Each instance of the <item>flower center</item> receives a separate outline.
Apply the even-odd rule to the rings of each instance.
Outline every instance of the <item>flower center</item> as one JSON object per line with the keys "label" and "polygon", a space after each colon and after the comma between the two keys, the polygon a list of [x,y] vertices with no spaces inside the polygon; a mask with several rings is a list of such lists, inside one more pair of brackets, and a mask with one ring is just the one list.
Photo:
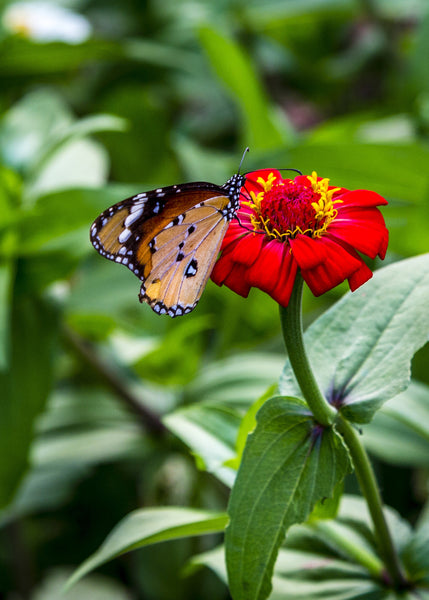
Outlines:
{"label": "flower center", "polygon": [[308,183],[299,183],[292,180],[276,180],[274,174],[270,173],[266,181],[260,176],[257,181],[265,190],[258,193],[250,192],[251,199],[243,204],[252,209],[251,221],[255,231],[263,231],[271,237],[283,240],[289,237],[294,237],[298,234],[305,234],[314,238],[322,236],[338,213],[334,205],[342,200],[332,200],[333,194],[341,188],[335,188],[329,189],[329,179],[317,180],[317,175],[314,171],[311,176],[307,177]]}

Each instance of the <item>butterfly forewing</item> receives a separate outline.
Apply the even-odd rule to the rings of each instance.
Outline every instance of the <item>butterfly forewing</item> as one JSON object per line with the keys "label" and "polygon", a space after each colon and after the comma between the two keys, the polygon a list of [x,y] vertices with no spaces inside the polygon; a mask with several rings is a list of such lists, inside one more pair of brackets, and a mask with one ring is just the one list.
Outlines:
{"label": "butterfly forewing", "polygon": [[245,180],[242,176],[235,175],[222,187],[210,183],[198,182],[162,188],[134,196],[123,201],[106,210],[96,219],[91,228],[91,241],[98,252],[107,258],[125,265],[143,281],[139,297],[141,301],[147,302],[156,312],[174,317],[192,311],[199,299],[213,267],[230,220],[234,217],[239,204],[239,191]]}

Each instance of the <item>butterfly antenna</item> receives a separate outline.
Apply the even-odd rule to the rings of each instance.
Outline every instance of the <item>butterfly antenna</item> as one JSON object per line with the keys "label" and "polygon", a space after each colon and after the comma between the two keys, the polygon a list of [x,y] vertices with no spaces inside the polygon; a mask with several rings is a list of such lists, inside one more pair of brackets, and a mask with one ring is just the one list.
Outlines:
{"label": "butterfly antenna", "polygon": [[249,152],[249,147],[246,147],[243,153],[239,166],[237,173],[239,175],[246,153]]}
{"label": "butterfly antenna", "polygon": [[293,171],[297,173],[301,176],[302,176],[302,172],[300,170],[293,168],[279,168],[281,169],[276,169],[280,171],[284,170]]}

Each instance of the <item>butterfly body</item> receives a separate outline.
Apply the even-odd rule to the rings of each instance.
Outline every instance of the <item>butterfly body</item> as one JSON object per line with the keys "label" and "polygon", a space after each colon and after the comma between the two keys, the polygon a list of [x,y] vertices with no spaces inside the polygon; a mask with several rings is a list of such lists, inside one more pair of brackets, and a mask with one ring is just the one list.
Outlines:
{"label": "butterfly body", "polygon": [[173,317],[189,313],[196,306],[212,270],[229,223],[236,215],[239,205],[240,191],[245,182],[245,176],[235,174],[222,186],[204,182],[194,182],[171,186],[141,193],[116,204],[105,211],[94,221],[90,231],[90,238],[93,245],[100,254],[108,259],[126,265],[142,282],[139,301],[148,303],[155,312]]}

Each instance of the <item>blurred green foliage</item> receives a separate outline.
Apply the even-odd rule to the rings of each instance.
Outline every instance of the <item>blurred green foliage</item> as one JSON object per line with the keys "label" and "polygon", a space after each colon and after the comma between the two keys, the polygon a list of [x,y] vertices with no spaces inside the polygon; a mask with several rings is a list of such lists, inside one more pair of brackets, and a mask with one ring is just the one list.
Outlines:
{"label": "blurred green foliage", "polygon": [[[234,458],[236,432],[242,415],[279,376],[284,359],[276,307],[270,298],[254,290],[247,301],[209,283],[197,310],[181,319],[162,318],[137,302],[139,283],[131,273],[100,258],[89,244],[88,231],[93,219],[108,206],[136,192],[188,180],[223,182],[236,170],[244,146],[251,145],[244,169],[274,166],[314,170],[340,187],[373,189],[389,199],[384,215],[391,234],[388,261],[428,251],[429,137],[429,8],[426,0],[268,0],[264,2],[232,0],[183,0],[103,2],[96,0],[67,0],[47,3],[49,18],[37,16],[38,2],[16,3],[0,2],[0,444],[0,594],[7,599],[55,599],[68,571],[89,556],[124,515],[141,506],[179,505],[224,511],[230,471],[222,462]],[[138,551],[102,568],[103,574],[83,580],[65,598],[169,599],[228,598],[225,586],[207,569],[182,578],[180,571],[193,554],[209,550],[218,539],[183,540]],[[368,428],[368,447],[375,453],[385,500],[412,523],[427,498],[428,429],[402,413],[397,398]],[[342,286],[321,298],[304,297],[308,323],[345,291]],[[406,396],[422,416],[429,414],[427,388],[418,384]],[[413,375],[423,384],[429,384],[427,346],[415,357]],[[402,450],[379,442],[392,431]]]}

